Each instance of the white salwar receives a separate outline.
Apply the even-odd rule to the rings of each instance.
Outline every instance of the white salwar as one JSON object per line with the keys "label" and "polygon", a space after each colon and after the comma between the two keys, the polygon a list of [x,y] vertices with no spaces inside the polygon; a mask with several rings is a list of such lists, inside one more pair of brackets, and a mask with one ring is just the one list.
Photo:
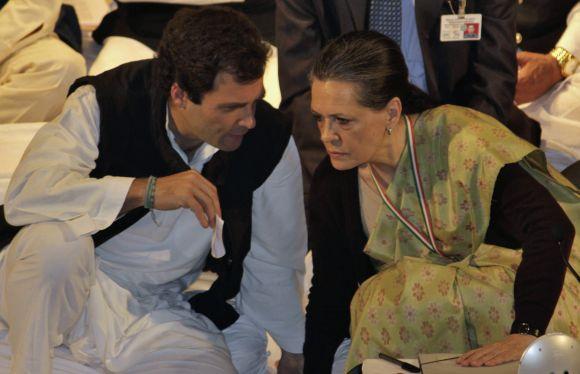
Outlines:
{"label": "white salwar", "polygon": [[[306,236],[299,157],[292,138],[272,175],[253,193],[252,232],[251,249],[245,260],[240,292],[232,302],[241,315],[237,322],[221,333],[209,319],[192,311],[183,292],[199,275],[209,252],[212,230],[202,228],[191,210],[155,211],[155,221],[150,213],[121,233],[94,249],[90,235],[109,226],[117,218],[133,179],[110,176],[98,179],[88,177],[98,155],[99,111],[93,86],[85,86],[76,90],[67,101],[61,116],[41,129],[32,141],[14,174],[6,196],[6,216],[12,225],[27,225],[8,246],[0,268],[0,316],[9,329],[13,372],[49,373],[52,348],[63,343],[69,347],[76,360],[85,364],[104,368],[106,372],[141,373],[147,372],[252,373],[266,372],[266,330],[284,351],[301,353],[304,336],[304,318],[301,304]],[[206,144],[202,145],[189,162],[168,132],[172,145],[192,168],[200,171],[218,149]]]}

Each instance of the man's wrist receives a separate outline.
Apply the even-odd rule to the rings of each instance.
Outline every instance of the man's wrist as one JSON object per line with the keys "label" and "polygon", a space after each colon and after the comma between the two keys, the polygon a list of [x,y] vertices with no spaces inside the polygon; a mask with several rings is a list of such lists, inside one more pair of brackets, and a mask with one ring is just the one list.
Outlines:
{"label": "man's wrist", "polygon": [[564,48],[557,46],[548,54],[553,57],[557,64],[562,77],[565,78],[573,74],[577,70],[579,63],[578,59],[571,53]]}
{"label": "man's wrist", "polygon": [[135,178],[132,183],[126,196],[125,201],[122,208],[120,213],[125,213],[129,211],[138,207],[144,206],[145,199],[146,195],[146,190],[148,179],[146,178]]}

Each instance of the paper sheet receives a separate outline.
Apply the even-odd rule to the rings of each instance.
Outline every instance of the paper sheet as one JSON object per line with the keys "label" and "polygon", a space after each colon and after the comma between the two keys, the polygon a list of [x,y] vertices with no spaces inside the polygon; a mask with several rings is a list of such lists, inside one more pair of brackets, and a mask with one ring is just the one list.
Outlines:
{"label": "paper sheet", "polygon": [[[381,359],[367,359],[363,361],[362,374],[405,374],[409,372],[394,364]],[[400,359],[402,361],[418,366],[418,359]]]}
{"label": "paper sheet", "polygon": [[220,258],[224,256],[226,252],[225,247],[223,243],[223,228],[224,222],[220,216],[216,216],[216,222],[212,237],[211,244],[211,253],[212,257],[216,258]]}

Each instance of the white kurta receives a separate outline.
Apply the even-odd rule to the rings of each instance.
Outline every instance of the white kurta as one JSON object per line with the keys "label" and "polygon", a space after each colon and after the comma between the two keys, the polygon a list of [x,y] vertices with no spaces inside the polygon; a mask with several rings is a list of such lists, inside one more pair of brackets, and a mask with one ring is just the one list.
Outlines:
{"label": "white kurta", "polygon": [[[95,281],[90,290],[87,303],[81,318],[65,339],[77,359],[87,363],[103,365],[109,370],[123,371],[160,360],[186,361],[209,345],[226,351],[222,334],[207,318],[191,311],[182,291],[200,274],[210,247],[212,230],[202,228],[193,213],[185,208],[171,211],[155,211],[156,224],[149,213],[132,226],[95,249],[96,259]],[[22,225],[48,221],[63,221],[70,231],[71,240],[90,235],[109,226],[117,218],[133,178],[120,177],[88,178],[98,154],[99,112],[93,86],[83,86],[70,96],[61,116],[40,130],[30,144],[21,163],[15,172],[6,196],[6,215],[11,224]],[[245,319],[269,332],[283,350],[301,353],[304,336],[304,319],[301,301],[306,245],[306,229],[302,198],[301,168],[295,144],[292,138],[275,170],[253,196],[251,249],[244,262],[244,271],[240,292],[233,302]],[[188,164],[199,172],[218,149],[204,143]],[[187,162],[184,154],[173,141],[172,145]]]}

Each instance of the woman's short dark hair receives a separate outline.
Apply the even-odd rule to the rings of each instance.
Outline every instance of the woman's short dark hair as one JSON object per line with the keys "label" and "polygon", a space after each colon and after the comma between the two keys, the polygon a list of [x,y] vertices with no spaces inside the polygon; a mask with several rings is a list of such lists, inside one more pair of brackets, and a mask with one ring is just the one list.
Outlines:
{"label": "woman's short dark hair", "polygon": [[158,61],[155,76],[156,84],[162,95],[169,95],[171,85],[176,81],[194,103],[200,104],[203,94],[213,89],[216,76],[221,72],[232,74],[238,83],[249,83],[263,76],[270,49],[262,40],[257,28],[244,14],[229,8],[211,6],[194,9],[183,9],[177,12],[165,29],[157,53]]}
{"label": "woman's short dark hair", "polygon": [[354,83],[357,87],[357,100],[360,105],[376,110],[383,109],[393,97],[399,97],[402,103],[404,113],[418,113],[435,106],[435,102],[425,93],[408,81],[408,70],[403,56],[398,45],[391,39],[379,33],[372,31],[356,31],[341,36],[329,43],[323,50],[315,61],[310,77],[322,81],[334,80]]}

